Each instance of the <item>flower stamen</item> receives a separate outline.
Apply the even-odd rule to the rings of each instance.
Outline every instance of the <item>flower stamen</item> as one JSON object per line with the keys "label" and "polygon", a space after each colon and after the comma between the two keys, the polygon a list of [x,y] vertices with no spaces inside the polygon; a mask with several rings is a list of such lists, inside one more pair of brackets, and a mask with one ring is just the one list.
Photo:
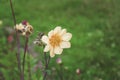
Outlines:
{"label": "flower stamen", "polygon": [[61,36],[58,34],[54,34],[54,36],[53,34],[49,40],[51,45],[51,46],[55,47],[60,45],[60,44],[62,40],[61,41]]}

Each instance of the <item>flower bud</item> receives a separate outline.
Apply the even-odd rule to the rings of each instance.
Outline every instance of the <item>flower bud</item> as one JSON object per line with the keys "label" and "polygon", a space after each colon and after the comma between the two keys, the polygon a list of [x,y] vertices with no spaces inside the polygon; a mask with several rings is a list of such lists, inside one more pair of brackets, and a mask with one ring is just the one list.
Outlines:
{"label": "flower bud", "polygon": [[76,69],[76,72],[79,76],[80,74],[80,69],[78,69],[80,68]]}
{"label": "flower bud", "polygon": [[61,58],[57,58],[56,61],[57,64],[62,64],[62,59]]}

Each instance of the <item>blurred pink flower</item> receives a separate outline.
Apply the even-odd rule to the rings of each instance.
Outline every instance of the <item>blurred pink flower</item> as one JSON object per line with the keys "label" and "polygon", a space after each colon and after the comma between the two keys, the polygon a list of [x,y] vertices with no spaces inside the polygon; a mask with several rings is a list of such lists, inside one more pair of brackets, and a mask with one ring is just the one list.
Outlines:
{"label": "blurred pink flower", "polygon": [[7,38],[8,43],[14,42],[13,41],[14,39],[12,35],[9,35]]}
{"label": "blurred pink flower", "polygon": [[23,23],[22,24],[27,26],[28,22],[25,20],[21,22]]}
{"label": "blurred pink flower", "polygon": [[61,58],[57,58],[56,61],[57,64],[62,64],[62,59]]}

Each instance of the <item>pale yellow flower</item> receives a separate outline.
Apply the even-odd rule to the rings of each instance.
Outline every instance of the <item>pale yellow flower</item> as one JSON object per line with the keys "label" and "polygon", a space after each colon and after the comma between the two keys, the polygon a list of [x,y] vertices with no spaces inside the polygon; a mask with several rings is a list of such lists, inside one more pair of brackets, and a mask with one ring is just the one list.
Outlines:
{"label": "pale yellow flower", "polygon": [[21,24],[16,24],[15,29],[18,33],[23,35],[24,36],[29,36],[33,31],[33,27],[29,24],[23,25],[25,24],[19,23]]}
{"label": "pale yellow flower", "polygon": [[20,31],[22,31],[24,29],[24,25],[20,23],[21,24],[16,24],[15,29],[15,30]]}
{"label": "pale yellow flower", "polygon": [[69,42],[72,37],[72,34],[67,32],[67,30],[65,29],[61,29],[61,27],[57,26],[59,27],[57,27],[53,30],[51,30],[48,34],[48,36],[44,35],[42,38],[42,40],[46,45],[44,51],[45,52],[51,51],[50,52],[50,56],[53,57],[56,55],[54,54],[61,54],[64,48],[70,48],[71,47],[71,43]]}
{"label": "pale yellow flower", "polygon": [[32,34],[33,30],[33,27],[29,24],[27,24],[25,31],[25,35],[29,35]]}

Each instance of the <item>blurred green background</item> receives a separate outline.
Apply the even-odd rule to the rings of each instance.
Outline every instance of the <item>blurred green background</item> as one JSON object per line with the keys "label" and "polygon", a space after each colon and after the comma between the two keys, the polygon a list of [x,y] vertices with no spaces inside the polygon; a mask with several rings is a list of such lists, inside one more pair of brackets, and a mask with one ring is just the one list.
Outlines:
{"label": "blurred green background", "polygon": [[[17,22],[18,23],[19,23],[24,20],[27,20],[34,28],[34,33],[31,35],[29,45],[34,47],[34,48],[33,52],[40,56],[43,54],[41,53],[40,52],[40,47],[36,46],[33,46],[33,42],[38,34],[40,32],[44,32],[46,33],[57,26],[62,26],[62,28],[66,28],[67,30],[73,34],[73,36],[71,42],[72,46],[70,49],[66,49],[64,50],[62,55],[56,55],[56,57],[51,59],[50,65],[50,69],[54,69],[58,67],[58,64],[56,64],[56,58],[61,57],[63,62],[63,66],[61,67],[65,68],[64,72],[62,73],[63,77],[63,80],[119,80],[120,78],[120,35],[120,0],[12,0],[16,18]],[[14,37],[13,42],[9,42],[9,35],[13,35],[11,32],[11,27],[12,29],[14,25],[13,22],[13,18],[11,12],[9,0],[0,0],[0,19],[3,23],[0,27],[0,80],[19,80],[19,78],[17,68],[16,57],[15,51],[17,50],[12,48],[15,47],[16,42]],[[31,59],[31,67],[32,69],[35,64],[36,66],[36,61],[38,61],[43,58],[41,57],[37,57],[37,59],[33,57]],[[61,80],[57,74],[55,72],[54,76],[50,74],[48,75],[51,75],[48,80]],[[31,74],[33,75],[32,80],[40,80],[34,76],[36,75],[41,76],[41,74],[33,72],[35,73]],[[80,69],[80,73],[79,76],[76,72],[76,69]],[[24,39],[22,36],[21,41],[23,47],[24,44]],[[30,79],[25,79],[28,80]]]}

